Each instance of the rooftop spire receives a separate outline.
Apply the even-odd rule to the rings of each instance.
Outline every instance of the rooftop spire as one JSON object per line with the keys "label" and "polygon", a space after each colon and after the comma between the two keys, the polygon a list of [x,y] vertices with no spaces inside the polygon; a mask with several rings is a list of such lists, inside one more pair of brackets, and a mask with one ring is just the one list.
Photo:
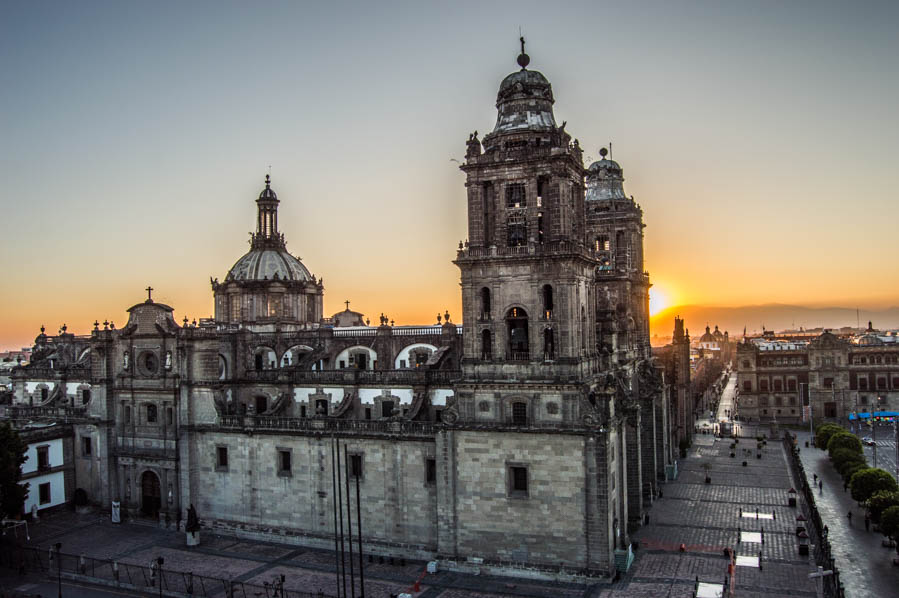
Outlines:
{"label": "rooftop spire", "polygon": [[525,52],[525,40],[522,35],[520,38],[521,52],[517,59],[517,63],[522,67],[522,70],[525,70],[530,61],[529,56]]}
{"label": "rooftop spire", "polygon": [[266,174],[265,179],[265,187],[257,199],[257,232],[253,235],[251,243],[254,247],[258,245],[270,245],[283,246],[284,242],[283,236],[278,231],[277,209],[279,201],[275,192],[271,188],[271,183],[270,174]]}

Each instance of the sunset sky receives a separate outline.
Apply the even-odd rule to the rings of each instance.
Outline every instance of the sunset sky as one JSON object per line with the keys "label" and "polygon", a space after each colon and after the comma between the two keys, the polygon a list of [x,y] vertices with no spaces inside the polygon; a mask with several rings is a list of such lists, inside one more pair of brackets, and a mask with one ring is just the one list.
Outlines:
{"label": "sunset sky", "polygon": [[0,194],[4,269],[0,294],[0,350],[30,345],[44,323],[52,334],[65,322],[76,333],[87,333],[95,319],[125,324],[127,308],[147,297],[143,287],[154,286],[154,298],[174,307],[176,319],[211,316],[213,309],[209,277],[222,278],[247,248],[258,194],[270,164],[288,249],[325,283],[325,314],[342,310],[344,300],[376,321],[381,311],[400,323],[432,323],[446,309],[460,319],[459,271],[452,263],[459,240],[466,239],[464,175],[458,169],[469,133],[493,129],[497,86],[516,67],[519,27],[526,38],[531,69],[543,72],[554,86],[556,116],[594,160],[610,139],[626,179],[625,188],[645,210],[646,265],[655,286],[654,306],[696,303],[729,306],[772,302],[877,307],[899,304],[899,166],[899,34],[899,3],[893,2],[385,2],[6,2],[0,14]]}

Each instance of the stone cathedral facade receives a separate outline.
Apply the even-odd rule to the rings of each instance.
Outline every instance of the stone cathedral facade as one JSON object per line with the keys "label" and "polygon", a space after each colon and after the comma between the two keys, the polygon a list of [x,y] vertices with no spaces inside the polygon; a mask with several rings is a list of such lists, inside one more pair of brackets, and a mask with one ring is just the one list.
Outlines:
{"label": "stone cathedral facade", "polygon": [[250,248],[221,280],[211,280],[216,317],[199,323],[175,322],[172,308],[148,298],[130,308],[126,326],[98,322],[90,336],[40,333],[31,364],[15,370],[13,416],[65,417],[77,437],[74,482],[103,509],[118,500],[129,517],[154,517],[161,525],[182,526],[190,503],[196,506],[204,526],[250,536],[333,548],[331,438],[341,439],[351,459],[350,474],[360,481],[364,544],[370,553],[440,560],[445,568],[487,567],[496,572],[527,569],[609,576],[643,517],[671,460],[676,405],[649,350],[648,276],[643,269],[643,228],[641,207],[624,194],[622,168],[607,156],[585,169],[579,143],[554,119],[552,86],[522,52],[518,70],[502,80],[496,102],[496,127],[482,139],[470,134],[462,170],[467,178],[468,240],[460,244],[455,261],[461,272],[462,325],[443,313],[435,326],[394,326],[384,314],[375,326],[350,309],[325,319],[321,310],[325,283],[289,252],[277,220],[279,200],[268,179],[257,200],[258,216]]}

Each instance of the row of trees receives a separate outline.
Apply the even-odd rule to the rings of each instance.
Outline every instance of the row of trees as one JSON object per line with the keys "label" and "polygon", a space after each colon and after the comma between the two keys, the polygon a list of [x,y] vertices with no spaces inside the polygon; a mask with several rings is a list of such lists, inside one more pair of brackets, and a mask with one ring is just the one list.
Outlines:
{"label": "row of trees", "polygon": [[865,507],[871,520],[880,527],[881,533],[894,541],[899,539],[899,485],[890,473],[882,469],[869,467],[864,457],[862,444],[857,437],[836,424],[827,423],[817,426],[815,440],[816,446],[827,449],[833,465],[849,488],[852,498]]}

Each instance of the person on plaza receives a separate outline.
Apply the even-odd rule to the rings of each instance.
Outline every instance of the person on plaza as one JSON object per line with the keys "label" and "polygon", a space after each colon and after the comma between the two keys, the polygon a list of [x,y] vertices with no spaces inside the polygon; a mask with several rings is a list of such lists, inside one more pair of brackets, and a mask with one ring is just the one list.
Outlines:
{"label": "person on plaza", "polygon": [[825,525],[823,529],[824,536],[827,536],[829,533],[829,529],[827,525]]}
{"label": "person on plaza", "polygon": [[818,477],[816,473],[814,473],[813,476],[814,481],[816,482],[818,481]]}
{"label": "person on plaza", "polygon": [[818,481],[819,491],[823,492],[823,482],[820,480]]}
{"label": "person on plaza", "polygon": [[852,517],[852,513],[850,509],[847,514],[847,518],[850,524],[851,524]]}

